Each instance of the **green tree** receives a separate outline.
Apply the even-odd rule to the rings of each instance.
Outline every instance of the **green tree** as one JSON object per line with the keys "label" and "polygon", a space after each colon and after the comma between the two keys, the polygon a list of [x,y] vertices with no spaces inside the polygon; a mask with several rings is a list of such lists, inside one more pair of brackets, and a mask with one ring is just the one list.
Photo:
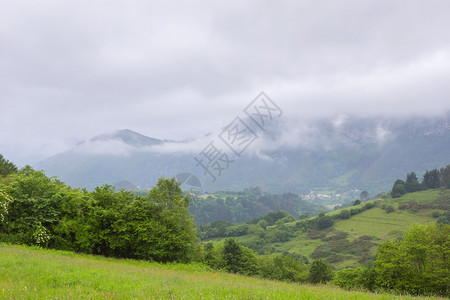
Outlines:
{"label": "green tree", "polygon": [[0,155],[0,176],[6,176],[13,173],[16,173],[18,170],[14,163],[11,162],[5,159],[1,153]]}
{"label": "green tree", "polygon": [[406,192],[405,185],[404,181],[403,181],[399,179],[398,181],[397,179],[393,186],[391,193],[391,195],[393,198],[397,198],[405,194]]}
{"label": "green tree", "polygon": [[440,174],[439,179],[440,177],[440,186],[445,188],[450,189],[450,164],[440,169]]}
{"label": "green tree", "polygon": [[269,225],[269,224],[266,220],[262,219],[262,220],[258,222],[258,224],[261,228],[265,230]]}
{"label": "green tree", "polygon": [[413,192],[418,191],[421,189],[421,185],[418,180],[417,176],[414,171],[410,173],[408,173],[407,176],[406,181],[404,185],[405,187],[405,191],[409,193],[409,192]]}
{"label": "green tree", "polygon": [[230,272],[243,274],[248,275],[256,275],[258,271],[258,262],[256,256],[252,250],[248,248],[241,246],[235,239],[231,238],[227,238],[224,243],[222,254],[222,258],[224,265],[224,269]]}
{"label": "green tree", "polygon": [[60,218],[59,201],[57,196],[60,192],[63,185],[59,180],[46,177],[44,173],[40,171],[36,171],[28,166],[16,173],[12,174],[11,179],[11,183],[5,187],[5,192],[10,196],[13,201],[10,201],[8,205],[8,213],[6,216],[5,221],[2,227],[2,231],[18,243],[32,244],[37,243],[33,233],[38,230],[47,232],[51,236],[53,227],[57,224]]}
{"label": "green tree", "polygon": [[173,178],[166,179],[160,177],[156,186],[151,189],[147,198],[157,206],[156,212],[158,212],[156,220],[162,229],[159,244],[161,247],[161,254],[157,260],[164,261],[189,261],[198,241],[195,234],[195,228],[193,218],[188,209],[189,205],[189,196],[183,198],[180,184]]}
{"label": "green tree", "polygon": [[439,175],[439,171],[436,169],[434,169],[430,171],[427,170],[424,175],[423,178],[422,182],[423,186],[427,189],[432,189],[439,188],[440,184]]}
{"label": "green tree", "polygon": [[223,253],[223,257],[226,267],[227,270],[236,273],[241,270],[242,251],[240,246],[236,240],[231,238],[229,238],[225,240],[224,244]]}
{"label": "green tree", "polygon": [[203,261],[209,266],[213,268],[217,268],[218,266],[218,256],[216,253],[214,245],[212,242],[209,242],[204,245],[204,256]]}
{"label": "green tree", "polygon": [[309,272],[309,274],[308,281],[315,284],[320,283],[325,283],[332,280],[333,278],[333,271],[331,267],[331,266],[322,259],[317,259],[312,262]]}

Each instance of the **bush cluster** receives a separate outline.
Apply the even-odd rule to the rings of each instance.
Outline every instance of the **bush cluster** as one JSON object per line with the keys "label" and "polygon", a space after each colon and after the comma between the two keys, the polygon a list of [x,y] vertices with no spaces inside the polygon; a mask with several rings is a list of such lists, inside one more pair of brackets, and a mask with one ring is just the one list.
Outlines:
{"label": "bush cluster", "polygon": [[93,191],[73,189],[56,179],[46,177],[43,172],[36,171],[28,166],[18,172],[10,175],[9,184],[0,187],[0,213],[2,220],[0,224],[0,241],[31,245],[36,244],[49,248],[67,250],[109,256],[153,260],[162,262],[177,261],[190,261],[199,245],[195,233],[193,219],[188,210],[189,198],[183,198],[180,186],[174,179],[160,178],[156,186],[145,196],[122,190],[117,192],[109,185],[98,187]]}
{"label": "bush cluster", "polygon": [[434,169],[430,171],[427,170],[423,176],[422,180],[423,181],[419,182],[417,177],[414,172],[408,173],[405,181],[399,179],[395,181],[391,191],[391,196],[395,198],[399,197],[407,193],[424,190],[430,189],[443,188],[450,189],[450,165],[448,165],[439,169]]}

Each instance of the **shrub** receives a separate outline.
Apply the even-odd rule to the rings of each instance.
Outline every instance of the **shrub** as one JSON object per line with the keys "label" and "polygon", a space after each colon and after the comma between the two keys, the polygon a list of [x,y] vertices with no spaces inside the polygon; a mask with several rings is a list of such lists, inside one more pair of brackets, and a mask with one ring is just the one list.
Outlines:
{"label": "shrub", "polygon": [[434,218],[439,218],[441,214],[440,211],[432,211],[431,216]]}
{"label": "shrub", "polygon": [[363,272],[363,268],[347,268],[349,269],[344,269],[337,272],[336,273],[335,277],[333,280],[333,284],[334,284],[344,289],[350,290],[351,289],[358,289],[362,287],[362,280],[361,276]]}
{"label": "shrub", "polygon": [[271,243],[275,243],[279,242],[281,243],[289,241],[292,237],[293,235],[287,231],[276,228],[277,229],[269,229],[266,231],[265,238],[266,239]]}
{"label": "shrub", "polygon": [[353,201],[353,206],[355,206],[361,204],[361,200],[358,199],[358,200]]}
{"label": "shrub", "polygon": [[398,209],[401,210],[405,210],[410,208],[410,204],[406,203],[401,203],[398,205]]}
{"label": "shrub", "polygon": [[347,210],[342,210],[340,213],[339,218],[342,219],[348,219],[350,216],[350,212]]}
{"label": "shrub", "polygon": [[446,216],[442,216],[437,219],[437,224],[447,225],[450,224],[450,223],[447,217]]}
{"label": "shrub", "polygon": [[308,281],[315,284],[318,283],[325,283],[332,280],[334,275],[331,266],[322,259],[317,259],[312,262],[309,273]]}
{"label": "shrub", "polygon": [[364,205],[364,209],[367,210],[372,208],[375,207],[375,203],[369,202],[368,202]]}
{"label": "shrub", "polygon": [[359,208],[351,208],[350,211],[350,215],[355,215],[361,212],[361,209]]}
{"label": "shrub", "polygon": [[395,211],[395,208],[391,205],[386,205],[385,209],[386,213],[390,213]]}
{"label": "shrub", "polygon": [[317,219],[317,226],[319,230],[322,230],[331,227],[333,225],[333,221],[331,217],[329,216],[322,216]]}

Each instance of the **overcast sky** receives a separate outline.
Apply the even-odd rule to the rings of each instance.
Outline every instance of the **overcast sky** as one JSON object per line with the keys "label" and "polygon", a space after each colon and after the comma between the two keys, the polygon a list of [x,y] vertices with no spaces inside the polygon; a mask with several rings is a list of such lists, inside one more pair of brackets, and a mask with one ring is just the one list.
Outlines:
{"label": "overcast sky", "polygon": [[283,118],[292,121],[317,117],[334,117],[345,114],[402,116],[419,115],[438,115],[450,110],[450,1],[397,1],[391,0],[355,1],[225,1],[73,0],[2,0],[0,12],[0,152],[20,166],[67,149],[77,142],[102,133],[127,128],[155,138],[179,140],[192,139],[225,126],[235,118],[260,91],[265,91],[284,112]]}

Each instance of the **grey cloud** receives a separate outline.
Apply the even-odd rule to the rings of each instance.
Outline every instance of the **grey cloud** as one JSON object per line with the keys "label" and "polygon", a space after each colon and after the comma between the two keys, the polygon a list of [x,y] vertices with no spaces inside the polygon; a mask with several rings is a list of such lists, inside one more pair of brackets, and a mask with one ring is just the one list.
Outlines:
{"label": "grey cloud", "polygon": [[441,114],[449,110],[450,44],[448,11],[450,7],[449,1],[325,1],[246,1],[215,3],[204,1],[187,2],[181,1],[52,1],[3,1],[0,19],[0,152],[21,163],[69,148],[77,141],[120,128],[130,128],[149,136],[172,139],[194,139],[208,132],[215,132],[230,122],[262,89],[287,112],[284,117],[297,127],[293,131],[302,131],[297,119],[332,118],[344,114],[401,116]]}

